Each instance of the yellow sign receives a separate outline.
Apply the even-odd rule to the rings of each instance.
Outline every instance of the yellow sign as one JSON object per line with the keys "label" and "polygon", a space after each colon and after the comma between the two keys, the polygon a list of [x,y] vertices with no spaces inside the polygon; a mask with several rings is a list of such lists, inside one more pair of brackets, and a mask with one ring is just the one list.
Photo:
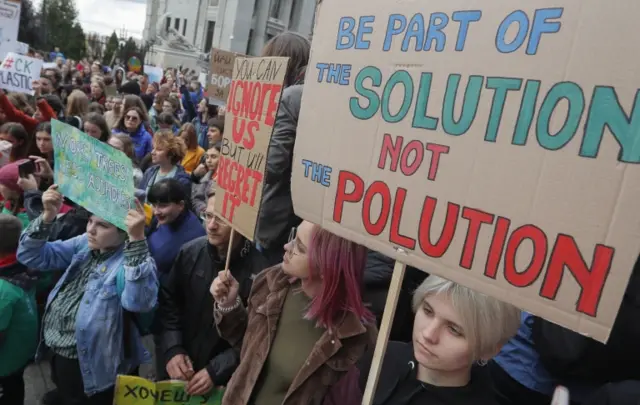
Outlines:
{"label": "yellow sign", "polygon": [[190,396],[185,392],[186,382],[182,381],[167,381],[153,382],[140,377],[128,376],[119,375],[117,379],[115,388],[114,405],[221,405],[224,389],[222,388],[215,388],[210,392],[203,396]]}

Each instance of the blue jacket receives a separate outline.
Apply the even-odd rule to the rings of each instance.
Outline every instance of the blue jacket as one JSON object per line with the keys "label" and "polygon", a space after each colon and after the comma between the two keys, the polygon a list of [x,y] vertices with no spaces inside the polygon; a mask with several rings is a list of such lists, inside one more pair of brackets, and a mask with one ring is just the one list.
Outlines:
{"label": "blue jacket", "polygon": [[192,120],[192,124],[193,124],[196,130],[198,141],[199,146],[201,146],[205,151],[209,149],[208,130],[208,125],[207,120],[203,122],[201,113],[198,113],[198,116]]}
{"label": "blue jacket", "polygon": [[144,124],[141,124],[137,131],[134,133],[130,133],[123,131],[118,128],[114,128],[112,131],[113,134],[125,134],[129,135],[134,145],[135,155],[136,159],[140,161],[148,154],[152,151],[153,147],[152,142],[152,137],[146,129]]}
{"label": "blue jacket", "polygon": [[[160,168],[158,164],[147,169],[143,176],[138,188],[135,192],[136,197],[142,200],[142,201],[146,201],[146,193],[148,187],[156,177]],[[178,164],[176,173],[173,178],[177,180],[185,186],[185,191],[187,196],[191,196],[191,179],[182,166]]]}
{"label": "blue jacket", "polygon": [[[86,286],[76,318],[76,334],[78,355],[85,393],[90,396],[114,386],[118,374],[129,372],[140,364],[150,362],[150,355],[143,347],[141,337],[136,327],[130,327],[130,358],[124,358],[124,340],[123,309],[135,313],[150,312],[157,304],[158,284],[156,265],[150,255],[136,267],[128,266],[124,246],[101,266],[101,270],[93,273]],[[77,274],[82,264],[89,258],[90,252],[88,248],[86,233],[65,241],[48,242],[44,231],[40,234],[41,218],[37,218],[22,235],[17,255],[19,261],[30,268],[42,270],[66,268],[65,272],[48,297],[45,313],[63,285]],[[116,275],[123,267],[125,274],[125,285],[121,295],[117,294]],[[42,349],[43,337],[41,332],[40,345]]]}
{"label": "blue jacket", "polygon": [[180,251],[183,245],[192,240],[206,235],[202,222],[194,213],[187,209],[172,223],[165,225],[161,225],[151,232],[148,238],[149,249],[152,256],[157,263],[159,278],[169,273],[176,257]]}

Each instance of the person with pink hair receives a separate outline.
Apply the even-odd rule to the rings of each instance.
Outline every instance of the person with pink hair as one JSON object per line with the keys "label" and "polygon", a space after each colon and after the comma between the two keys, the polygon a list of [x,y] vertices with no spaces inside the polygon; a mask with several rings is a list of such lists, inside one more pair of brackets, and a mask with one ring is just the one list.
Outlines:
{"label": "person with pink hair", "polygon": [[337,236],[307,221],[292,230],[282,263],[260,273],[254,281],[246,309],[238,296],[238,283],[228,271],[221,271],[212,284],[211,291],[215,301],[214,316],[220,336],[241,352],[239,365],[226,387],[222,405],[293,405],[318,404],[331,386],[370,348],[374,347],[377,334],[374,318],[362,302],[361,289],[367,251],[364,247]]}

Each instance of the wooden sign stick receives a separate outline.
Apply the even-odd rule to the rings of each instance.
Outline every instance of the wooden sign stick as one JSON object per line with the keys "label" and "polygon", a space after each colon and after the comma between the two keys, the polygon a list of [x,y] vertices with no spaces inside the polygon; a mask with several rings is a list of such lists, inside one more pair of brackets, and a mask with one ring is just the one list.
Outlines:
{"label": "wooden sign stick", "polygon": [[227,280],[229,280],[231,275],[229,271],[230,260],[231,258],[235,233],[235,229],[233,228],[232,227],[230,235],[229,242],[225,264],[225,275],[227,276]]}
{"label": "wooden sign stick", "polygon": [[371,405],[373,401],[384,357],[386,350],[389,337],[404,277],[406,265],[396,260],[386,302],[381,324],[377,339],[366,387],[363,397],[362,405]]}

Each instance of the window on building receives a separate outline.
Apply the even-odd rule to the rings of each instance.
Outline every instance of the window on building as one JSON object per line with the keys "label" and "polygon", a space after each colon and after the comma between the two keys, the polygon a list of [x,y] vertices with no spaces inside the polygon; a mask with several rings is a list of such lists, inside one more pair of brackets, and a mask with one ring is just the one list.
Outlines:
{"label": "window on building", "polygon": [[165,24],[165,31],[168,31],[170,27],[171,19],[170,17],[166,17]]}
{"label": "window on building", "polygon": [[177,30],[179,30],[180,24],[180,20],[179,18],[175,18],[174,21],[174,28]]}
{"label": "window on building", "polygon": [[185,18],[184,20],[183,18],[182,35],[185,36],[186,36],[187,23],[187,19]]}
{"label": "window on building", "polygon": [[246,52],[245,53],[246,55],[250,55],[251,54],[250,52],[253,40],[254,35],[254,31],[252,28],[249,33],[247,44]]}
{"label": "window on building", "polygon": [[207,21],[207,31],[205,41],[205,46],[204,48],[205,52],[209,52],[212,47],[213,38],[215,27],[215,22],[213,21]]}
{"label": "window on building", "polygon": [[209,0],[209,6],[216,7],[219,5],[219,0]]}
{"label": "window on building", "polygon": [[271,5],[270,13],[269,16],[276,19],[280,18],[280,16],[282,1],[280,0],[272,0]]}

